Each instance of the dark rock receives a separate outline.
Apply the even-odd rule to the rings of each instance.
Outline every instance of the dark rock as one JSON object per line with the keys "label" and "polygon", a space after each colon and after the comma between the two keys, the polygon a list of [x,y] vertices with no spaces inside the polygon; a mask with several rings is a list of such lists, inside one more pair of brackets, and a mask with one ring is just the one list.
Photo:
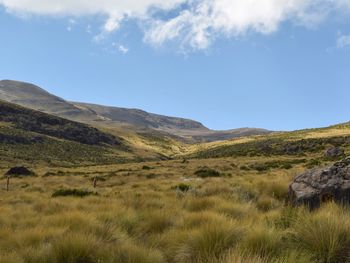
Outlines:
{"label": "dark rock", "polygon": [[328,148],[325,152],[325,154],[324,152],[325,157],[330,158],[339,157],[344,155],[345,153],[344,149],[340,147],[330,147],[332,148]]}
{"label": "dark rock", "polygon": [[18,166],[10,169],[5,175],[6,176],[33,176],[36,174],[27,168],[23,166]]}
{"label": "dark rock", "polygon": [[342,204],[350,204],[350,157],[349,157],[327,168],[310,170],[296,177],[289,188],[289,202],[294,206],[306,205],[311,209],[319,208],[322,203],[332,201]]}

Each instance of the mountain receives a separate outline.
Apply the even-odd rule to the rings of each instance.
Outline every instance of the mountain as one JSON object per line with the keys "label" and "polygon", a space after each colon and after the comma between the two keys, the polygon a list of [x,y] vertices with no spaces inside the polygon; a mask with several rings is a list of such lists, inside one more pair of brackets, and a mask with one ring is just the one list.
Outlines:
{"label": "mountain", "polygon": [[87,164],[114,163],[124,161],[127,159],[133,159],[135,156],[125,144],[123,140],[115,136],[85,124],[69,120],[59,117],[6,102],[0,100],[0,165],[11,163],[26,163],[30,164],[41,163],[50,163],[51,165],[68,166],[76,164]]}
{"label": "mountain", "polygon": [[107,128],[124,127],[130,130],[152,133],[156,132],[164,133],[173,136],[179,137],[189,142],[207,142],[230,139],[245,136],[267,134],[271,131],[260,129],[249,128],[237,129],[226,131],[217,131],[211,130],[199,122],[188,119],[164,116],[150,113],[137,109],[129,109],[77,102],[70,102],[49,93],[43,89],[30,83],[8,80],[4,80],[0,82],[0,99],[33,109],[76,121]]}
{"label": "mountain", "polygon": [[53,137],[90,145],[100,145],[98,146],[107,145],[112,146],[121,145],[121,141],[114,136],[100,131],[97,129],[81,123],[68,120],[63,118],[50,115],[42,112],[29,109],[6,102],[0,101],[0,122],[7,123],[11,123],[15,128],[37,133]]}
{"label": "mountain", "polygon": [[86,121],[91,120],[99,120],[100,118],[95,113],[84,110],[68,102],[63,99],[49,93],[43,89],[39,87],[32,84],[16,81],[6,80],[2,80],[0,83],[0,99],[5,101],[20,105],[25,107],[44,112],[65,118],[76,120]]}

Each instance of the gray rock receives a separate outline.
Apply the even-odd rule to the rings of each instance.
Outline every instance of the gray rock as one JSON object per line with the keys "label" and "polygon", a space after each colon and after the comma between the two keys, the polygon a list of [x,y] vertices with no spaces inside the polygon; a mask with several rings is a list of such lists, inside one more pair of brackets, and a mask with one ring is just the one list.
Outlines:
{"label": "gray rock", "polygon": [[343,148],[339,147],[330,147],[332,148],[328,148],[325,152],[325,154],[324,152],[325,157],[331,158],[343,156],[345,152]]}
{"label": "gray rock", "polygon": [[296,177],[289,187],[289,200],[292,205],[295,206],[305,205],[312,209],[318,208],[323,202],[333,201],[339,203],[346,204],[350,204],[350,157],[349,157],[327,168],[310,170]]}

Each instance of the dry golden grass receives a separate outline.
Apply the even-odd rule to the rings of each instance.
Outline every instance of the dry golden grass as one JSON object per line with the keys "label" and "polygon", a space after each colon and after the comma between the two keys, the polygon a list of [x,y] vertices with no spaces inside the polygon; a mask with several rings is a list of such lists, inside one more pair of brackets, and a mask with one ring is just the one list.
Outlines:
{"label": "dry golden grass", "polygon": [[[22,178],[11,178],[9,192],[5,191],[5,179],[0,179],[0,263],[16,262],[93,263],[97,262],[144,263],[200,263],[268,263],[345,262],[348,256],[350,225],[347,219],[350,213],[347,208],[342,208],[331,204],[315,213],[283,207],[289,181],[306,168],[301,163],[288,170],[272,169],[262,172],[254,170],[240,170],[241,166],[266,161],[266,157],[246,157],[237,159],[229,158],[181,161],[181,160],[101,166],[62,168],[34,167],[38,177]],[[98,193],[84,198],[70,196],[53,198],[52,193],[59,189],[81,189]],[[218,170],[222,176],[214,178],[198,178],[194,172],[203,166]],[[181,184],[189,185],[189,190],[183,192],[175,187]],[[95,190],[92,185],[92,180],[97,175],[100,179]]]}

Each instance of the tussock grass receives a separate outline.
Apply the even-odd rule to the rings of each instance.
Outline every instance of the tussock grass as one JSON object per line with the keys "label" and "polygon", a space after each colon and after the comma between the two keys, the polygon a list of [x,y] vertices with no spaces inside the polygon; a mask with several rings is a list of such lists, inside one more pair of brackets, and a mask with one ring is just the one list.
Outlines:
{"label": "tussock grass", "polygon": [[350,232],[349,213],[341,210],[340,208],[333,204],[329,204],[321,210],[314,214],[307,214],[305,213],[301,214],[295,222],[292,228],[293,239],[299,248],[311,254],[313,259],[318,262],[330,263],[339,262],[344,262],[348,260],[350,255]]}
{"label": "tussock grass", "polygon": [[[288,184],[295,174],[304,171],[303,164],[295,164],[291,170],[276,168],[263,172],[253,170],[241,171],[239,167],[255,162],[270,162],[266,157],[245,157],[234,159],[236,166],[231,166],[233,158],[223,159],[192,160],[185,165],[177,160],[154,163],[146,163],[154,173],[162,176],[152,179],[146,179],[148,171],[140,170],[141,164],[83,167],[54,167],[49,170],[56,174],[61,170],[60,176],[44,176],[48,168],[35,167],[39,177],[15,178],[11,181],[11,190],[7,192],[0,188],[0,262],[47,263],[56,262],[145,263],[203,263],[322,263],[345,262],[348,258],[350,208],[329,204],[315,212],[285,206],[284,199]],[[70,196],[59,198],[51,198],[52,193],[58,189],[86,189],[86,191],[96,191],[100,194],[77,198]],[[194,175],[197,168],[207,166],[220,171],[231,173],[232,177],[225,176],[201,178]],[[92,189],[91,176],[101,176],[112,174],[106,182],[99,183],[96,189]],[[173,189],[180,185],[191,186],[190,190],[183,192]],[[318,157],[311,156],[304,158],[314,159]],[[178,192],[183,193],[179,199]],[[6,182],[0,179],[0,184]]]}
{"label": "tussock grass", "polygon": [[245,236],[240,244],[240,250],[249,255],[255,255],[262,258],[271,260],[275,257],[279,256],[282,252],[284,247],[282,240],[282,233],[274,228],[267,228],[263,225],[256,225],[256,224],[249,227],[249,230]]}
{"label": "tussock grass", "polygon": [[220,224],[212,223],[208,223],[202,226],[195,230],[190,231],[187,240],[180,247],[177,253],[176,260],[174,261],[181,262],[210,262],[219,259],[223,253],[233,246],[239,241],[243,234],[243,230],[237,225],[230,221],[222,222]]}

